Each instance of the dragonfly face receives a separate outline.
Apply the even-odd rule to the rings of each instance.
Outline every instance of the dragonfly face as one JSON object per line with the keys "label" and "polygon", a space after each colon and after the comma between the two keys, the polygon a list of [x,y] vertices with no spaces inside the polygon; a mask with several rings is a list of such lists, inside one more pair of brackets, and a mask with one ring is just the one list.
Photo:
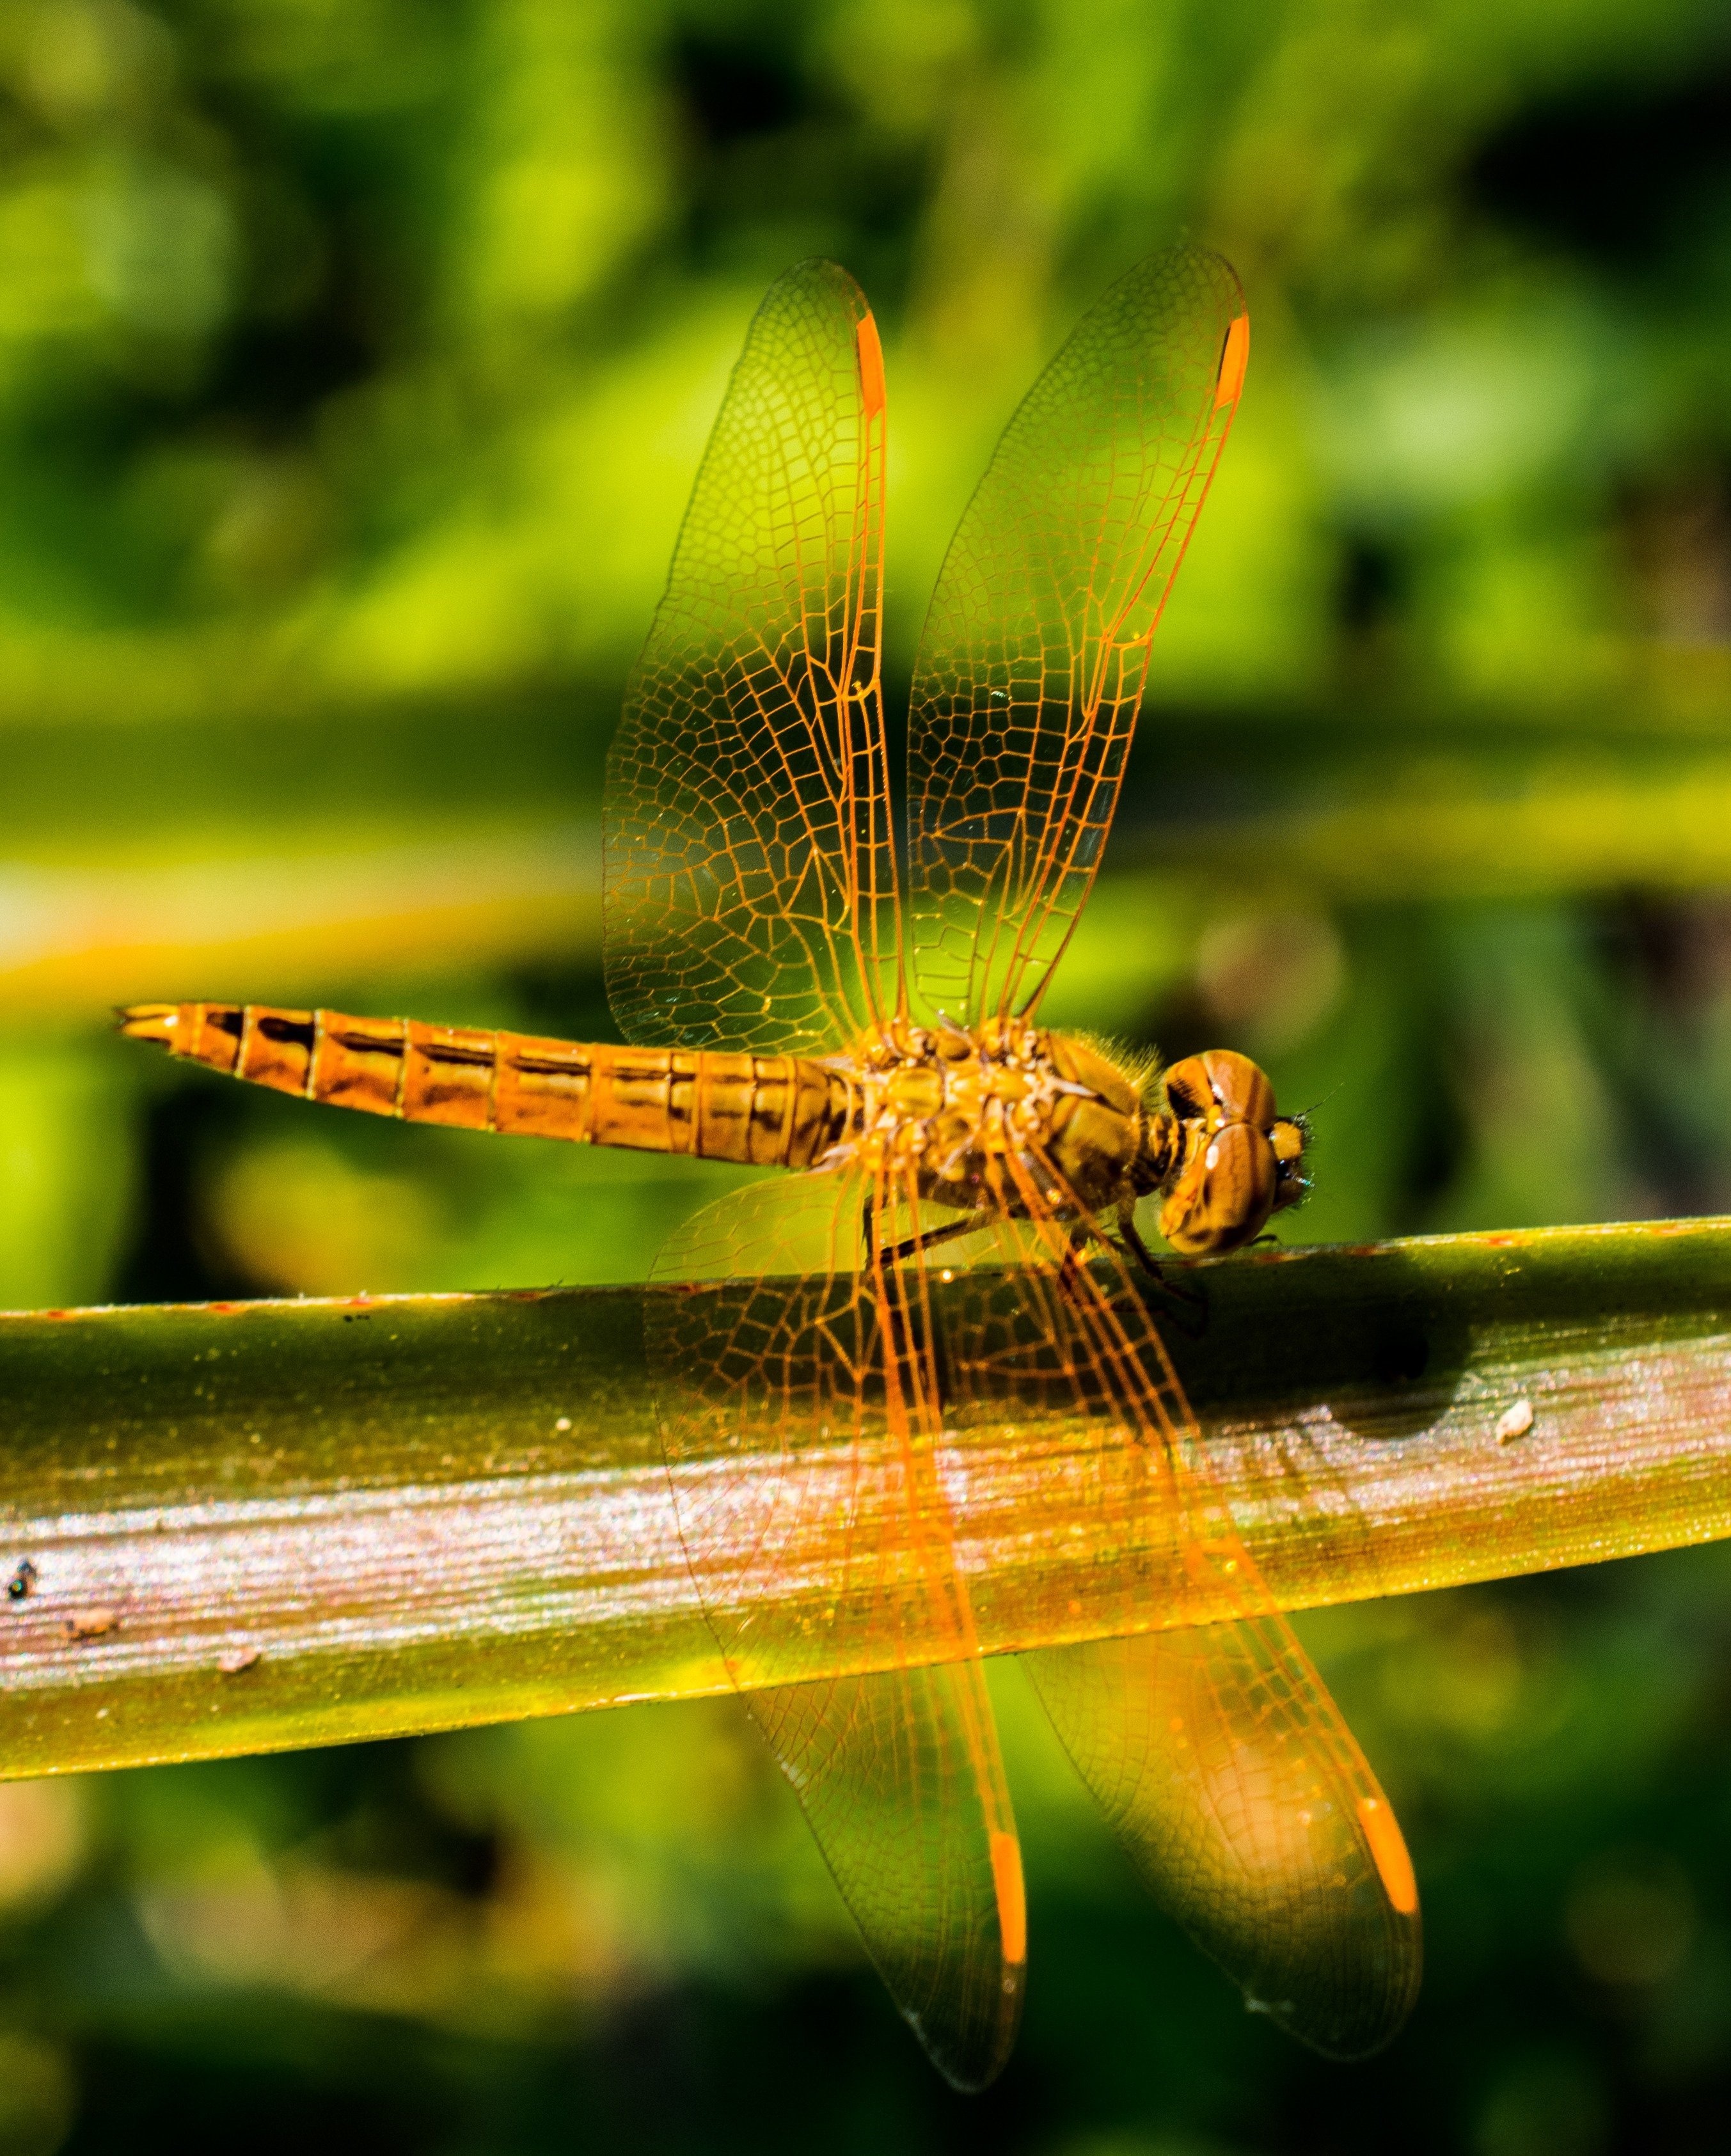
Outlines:
{"label": "dragonfly face", "polygon": [[[1325,2053],[1360,2056],[1389,2040],[1415,1996],[1420,1939],[1414,1875],[1387,1799],[1240,1539],[1158,1322],[1131,1214],[1157,1194],[1166,1240],[1184,1255],[1232,1250],[1303,1193],[1307,1132],[1247,1058],[1212,1050],[1153,1079],[1092,1041],[1040,1029],[1034,1015],[1085,903],[1110,829],[1158,621],[1236,409],[1250,346],[1242,290],[1220,257],[1182,246],[1136,268],[1092,308],[1014,417],[953,540],[933,598],[912,683],[905,812],[893,799],[880,684],[886,376],[870,308],[837,264],[808,261],[777,280],[755,319],[711,438],[608,766],[604,959],[619,1044],[584,1044],[258,1005],[141,1005],[124,1029],[216,1069],[312,1099],[412,1120],[778,1168],[695,1214],[662,1251],[644,1320],[673,1507],[712,1638],[800,1802],[891,1994],[933,2059],[958,2087],[983,2087],[1008,2057],[1020,2010],[1027,1933],[1018,1840],[972,1609],[958,1455],[1014,1423],[1050,1431],[1053,1460],[1124,1532],[1123,1566],[1087,1587],[1098,1638],[1023,1657],[1061,1740],[1154,1895],[1260,2007]],[[1303,1457],[1282,1463],[1281,1505],[1313,1503]],[[1074,1600],[1050,1636],[1073,1638]]]}
{"label": "dragonfly face", "polygon": [[1184,1060],[1164,1074],[1166,1102],[1179,1132],[1179,1154],[1160,1186],[1167,1193],[1161,1213],[1161,1234],[1174,1250],[1185,1255],[1220,1255],[1240,1247],[1260,1234],[1273,1213],[1301,1201],[1307,1188],[1302,1168],[1309,1129],[1302,1118],[1278,1116],[1272,1086],[1258,1065],[1233,1050],[1215,1050]]}

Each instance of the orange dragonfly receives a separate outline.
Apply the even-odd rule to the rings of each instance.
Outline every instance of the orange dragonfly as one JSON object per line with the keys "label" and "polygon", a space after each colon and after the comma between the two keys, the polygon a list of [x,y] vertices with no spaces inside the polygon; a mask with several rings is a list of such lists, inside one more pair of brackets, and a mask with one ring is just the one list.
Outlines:
{"label": "orange dragonfly", "polygon": [[1123,1585],[1117,1637],[1039,1649],[1023,1658],[1061,1738],[1155,1897],[1263,2010],[1324,2053],[1362,2056],[1389,2039],[1413,2002],[1421,1958],[1416,1889],[1400,1830],[1359,1748],[1236,1535],[1153,1317],[1138,1201],[1157,1199],[1160,1233],[1180,1255],[1231,1250],[1303,1193],[1306,1132],[1246,1058],[1217,1050],[1159,1072],[1094,1041],[1042,1029],[1036,1010],[1088,894],[1110,826],[1157,625],[1236,409],[1249,349],[1240,285],[1220,258],[1186,246],[1146,260],[1094,305],[1014,413],[951,545],[931,607],[912,688],[904,877],[881,704],[886,380],[874,316],[844,270],[809,260],[780,278],[756,315],[710,441],[610,759],[606,812],[605,966],[623,1047],[257,1006],[156,1004],[124,1013],[124,1031],[232,1075],[326,1102],[415,1120],[783,1168],[698,1212],[661,1255],[646,1323],[670,1483],[693,1577],[727,1667],[794,1791],[894,2001],[952,2083],[978,2089],[1003,2066],[1019,2021],[1027,1949],[1021,1860],[951,1498],[958,1447],[1010,1419],[1090,1424],[1099,1503],[1163,1508],[1182,1557],[1174,1578]]}

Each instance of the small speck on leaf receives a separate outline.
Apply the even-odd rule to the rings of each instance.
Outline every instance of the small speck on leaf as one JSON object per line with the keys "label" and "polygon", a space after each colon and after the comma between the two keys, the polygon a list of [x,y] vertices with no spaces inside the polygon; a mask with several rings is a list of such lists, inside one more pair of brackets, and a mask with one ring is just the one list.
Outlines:
{"label": "small speck on leaf", "polygon": [[1495,1435],[1497,1441],[1502,1444],[1513,1443],[1526,1436],[1534,1425],[1534,1412],[1530,1401],[1523,1397],[1504,1412],[1497,1423]]}
{"label": "small speck on leaf", "polygon": [[262,1650],[256,1645],[250,1645],[229,1650],[219,1657],[218,1667],[221,1673],[230,1676],[240,1674],[257,1665],[262,1658]]}

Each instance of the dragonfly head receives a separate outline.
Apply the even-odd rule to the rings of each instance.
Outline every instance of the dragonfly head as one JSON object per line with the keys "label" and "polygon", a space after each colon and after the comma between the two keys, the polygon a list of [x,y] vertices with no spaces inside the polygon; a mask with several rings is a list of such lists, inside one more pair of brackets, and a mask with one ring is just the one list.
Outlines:
{"label": "dragonfly head", "polygon": [[1176,1127],[1176,1140],[1163,1186],[1161,1233],[1171,1247],[1183,1255],[1220,1255],[1240,1247],[1258,1236],[1273,1213],[1301,1201],[1308,1187],[1303,1164],[1310,1132],[1303,1118],[1278,1115],[1271,1083],[1256,1064],[1232,1050],[1215,1050],[1185,1059],[1164,1073],[1165,1103]]}

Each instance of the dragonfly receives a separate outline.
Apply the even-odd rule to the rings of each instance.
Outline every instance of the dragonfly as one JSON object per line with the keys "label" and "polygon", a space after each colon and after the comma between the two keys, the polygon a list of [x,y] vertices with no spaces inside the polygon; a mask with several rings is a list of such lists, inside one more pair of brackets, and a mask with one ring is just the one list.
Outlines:
{"label": "dragonfly", "polygon": [[699,1210],[659,1256],[645,1327],[670,1483],[695,1588],[727,1671],[797,1797],[878,1971],[934,2064],[959,2089],[983,2088],[1009,2057],[1024,1999],[1028,1926],[1021,1857],[953,1496],[958,1452],[1005,1419],[1088,1430],[1101,1501],[1158,1511],[1179,1562],[1108,1595],[1112,1635],[1038,1646],[1021,1657],[1061,1741],[1152,1894],[1262,2011],[1324,2054],[1366,2056],[1401,2026],[1420,1980],[1420,1923],[1413,1867],[1388,1799],[1234,1527],[1164,1338],[1160,1265],[1138,1221],[1143,1200],[1180,1258],[1236,1250],[1305,1194],[1307,1132],[1252,1060],[1225,1049],[1157,1064],[1039,1021],[1040,1004],[1090,894],[1118,798],[1156,631],[1239,403],[1249,352],[1249,313],[1230,265],[1188,244],[1145,259],[1088,311],[1011,418],[946,555],[919,645],[908,713],[905,803],[892,796],[881,675],[887,389],[880,334],[861,290],[839,264],[810,259],[777,280],[754,317],[713,429],[609,757],[604,805],[604,966],[618,1045],[254,1004],[142,1004],[121,1014],[122,1031],[219,1071],[326,1104],[433,1123],[778,1168]]}

